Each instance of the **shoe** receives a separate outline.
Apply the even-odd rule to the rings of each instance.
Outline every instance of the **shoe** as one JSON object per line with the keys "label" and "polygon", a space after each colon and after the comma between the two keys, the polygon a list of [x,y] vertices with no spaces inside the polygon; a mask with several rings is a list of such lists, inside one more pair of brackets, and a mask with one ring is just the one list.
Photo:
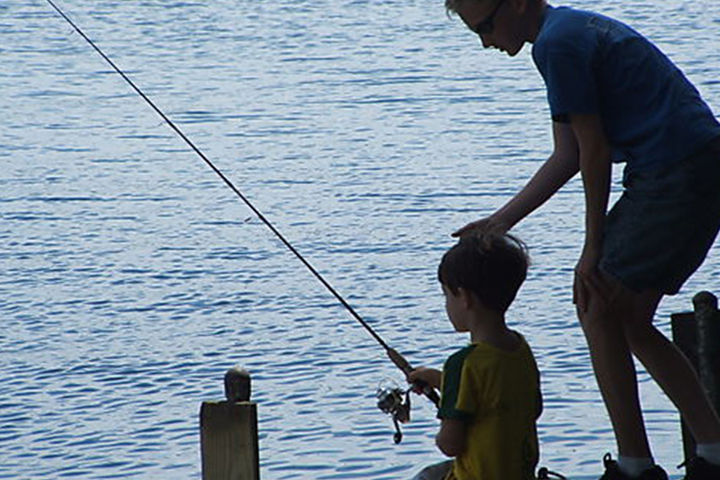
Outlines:
{"label": "shoe", "polygon": [[560,474],[549,470],[545,467],[541,467],[538,471],[537,480],[549,480],[554,479],[563,480],[567,480],[567,478]]}
{"label": "shoe", "polygon": [[[613,460],[610,454],[606,454],[603,459],[603,463],[606,470],[599,480],[668,480],[668,477],[666,473],[660,466],[656,465],[649,469],[644,471],[639,477],[631,477],[626,475],[621,471],[617,462]],[[704,479],[704,477],[700,477],[696,480]],[[720,476],[718,478],[712,480],[720,480]]]}
{"label": "shoe", "polygon": [[720,466],[708,462],[699,456],[686,461],[686,475],[683,480],[720,480]]}

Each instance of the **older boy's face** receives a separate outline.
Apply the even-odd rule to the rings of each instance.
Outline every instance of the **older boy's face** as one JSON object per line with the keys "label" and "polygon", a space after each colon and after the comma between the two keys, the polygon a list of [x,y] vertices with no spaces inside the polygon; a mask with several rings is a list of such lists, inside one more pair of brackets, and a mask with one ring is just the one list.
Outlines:
{"label": "older boy's face", "polygon": [[457,10],[458,14],[469,29],[477,34],[485,48],[493,47],[506,53],[510,56],[514,56],[520,51],[525,43],[518,34],[516,26],[516,0],[477,1],[467,0]]}

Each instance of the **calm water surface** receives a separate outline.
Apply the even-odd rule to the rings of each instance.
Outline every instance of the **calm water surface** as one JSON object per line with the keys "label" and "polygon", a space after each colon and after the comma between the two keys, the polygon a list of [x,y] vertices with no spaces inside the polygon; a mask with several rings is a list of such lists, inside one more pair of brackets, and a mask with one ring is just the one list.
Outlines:
{"label": "calm water surface", "polygon": [[[376,386],[403,382],[378,346],[214,175],[42,0],[1,0],[0,5],[0,166],[0,478],[27,479],[86,478],[199,479],[198,411],[202,401],[221,399],[224,370],[238,363],[252,371],[260,416],[263,479],[401,479],[440,457],[433,444],[436,422],[431,407],[419,398],[402,445],[393,445],[391,420],[374,407]],[[434,270],[454,228],[492,211],[518,190],[548,154],[550,126],[543,85],[525,50],[516,58],[480,49],[475,37],[445,15],[441,1],[251,1],[67,0],[60,4],[207,154],[386,339],[414,363],[439,366],[446,355],[465,342],[447,323]],[[582,238],[583,200],[577,179],[515,230],[530,244],[534,265],[509,320],[530,339],[541,367],[546,409],[541,419],[542,465],[581,476],[598,473],[602,454],[615,447],[570,300],[571,275]],[[568,3],[620,17],[651,37],[685,70],[717,112],[720,107],[718,30],[720,6],[716,1],[575,1]],[[670,404],[641,369],[641,392],[655,456],[670,469],[682,460],[678,420]],[[679,296],[664,301],[656,321],[668,332],[670,312],[686,310],[699,289],[719,290],[720,253],[717,248]]]}

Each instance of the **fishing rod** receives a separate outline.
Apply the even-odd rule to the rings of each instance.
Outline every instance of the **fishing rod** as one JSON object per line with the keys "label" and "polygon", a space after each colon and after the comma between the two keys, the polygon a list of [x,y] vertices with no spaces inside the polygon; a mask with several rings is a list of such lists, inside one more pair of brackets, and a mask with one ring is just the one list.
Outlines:
{"label": "fishing rod", "polygon": [[[113,62],[52,0],[46,0],[50,5],[125,81],[180,137],[220,178],[271,231],[305,266],[316,278],[384,349],[392,362],[407,375],[414,369],[409,362],[398,352],[387,344],[379,335],[338,292],[262,213],[206,156],[156,104]],[[416,382],[413,390],[424,395],[439,408],[439,395],[432,387],[422,382]],[[390,405],[386,403],[387,408],[383,408],[380,404],[390,396],[381,392],[377,395],[382,398],[378,405],[382,410],[393,414],[393,419],[396,420],[395,411],[399,409],[401,411],[398,415],[402,422],[403,417],[402,406],[396,401]],[[406,408],[409,412],[409,400]],[[399,441],[396,433],[396,443]]]}

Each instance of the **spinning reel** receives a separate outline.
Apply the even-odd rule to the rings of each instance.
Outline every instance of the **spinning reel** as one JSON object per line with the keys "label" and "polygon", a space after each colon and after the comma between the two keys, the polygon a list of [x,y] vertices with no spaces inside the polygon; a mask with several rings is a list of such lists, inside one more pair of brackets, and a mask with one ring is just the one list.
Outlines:
{"label": "spinning reel", "polygon": [[410,419],[410,411],[411,407],[410,396],[410,392],[412,388],[405,390],[396,387],[390,388],[378,389],[376,395],[378,399],[377,407],[385,413],[390,414],[395,428],[395,433],[393,437],[395,444],[399,444],[403,436],[399,423],[407,423]]}

